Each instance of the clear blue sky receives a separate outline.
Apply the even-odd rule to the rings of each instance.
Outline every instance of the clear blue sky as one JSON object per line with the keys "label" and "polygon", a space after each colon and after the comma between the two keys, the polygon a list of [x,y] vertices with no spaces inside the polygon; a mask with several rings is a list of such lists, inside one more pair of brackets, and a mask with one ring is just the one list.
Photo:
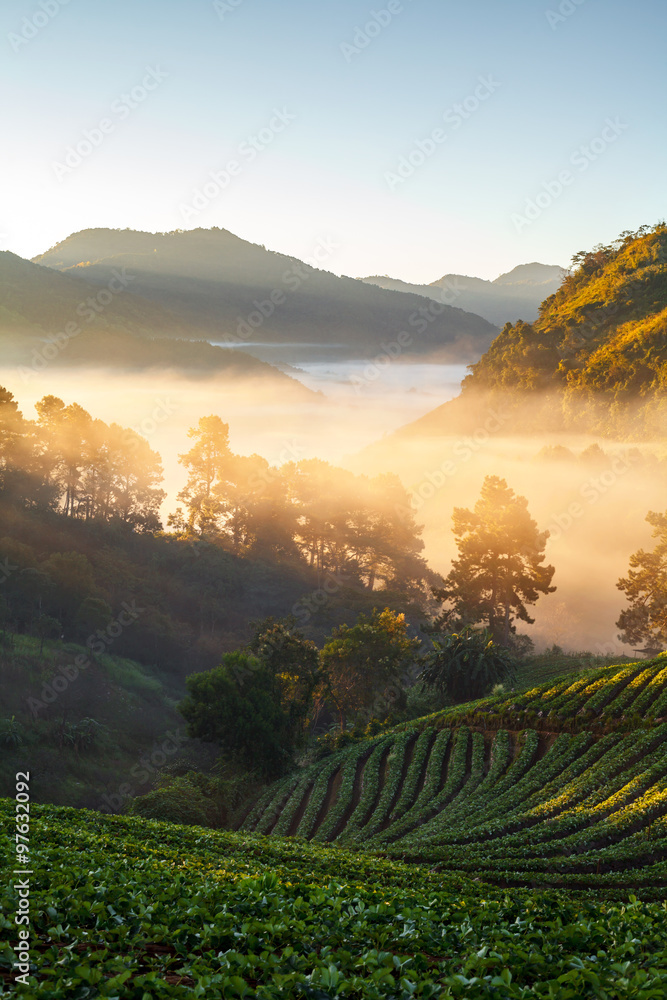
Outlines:
{"label": "clear blue sky", "polygon": [[[3,140],[0,154],[5,194],[0,212],[0,247],[31,257],[79,229],[97,226],[159,230],[219,226],[273,249],[305,258],[322,238],[339,244],[325,264],[330,270],[355,276],[377,273],[429,282],[450,271],[493,277],[523,261],[566,264],[574,252],[666,215],[667,135],[665,124],[667,5],[663,0],[460,0],[393,0],[390,18],[386,0],[227,0],[150,0],[40,0],[5,0],[0,11]],[[236,175],[195,214],[187,213],[195,192],[232,159],[239,164]],[[110,123],[100,143],[73,168],[61,169],[68,147],[83,143],[104,118]],[[416,145],[441,128],[431,156],[422,157]],[[271,129],[275,108],[295,117],[280,132]],[[417,164],[407,179],[393,180],[402,156]],[[243,142],[261,133],[267,141],[253,157]],[[141,91],[148,67],[167,77]],[[559,194],[556,179],[565,170],[569,179]],[[526,203],[541,199],[527,221]],[[453,110],[467,100],[466,118]],[[131,108],[123,96],[137,87]]]}

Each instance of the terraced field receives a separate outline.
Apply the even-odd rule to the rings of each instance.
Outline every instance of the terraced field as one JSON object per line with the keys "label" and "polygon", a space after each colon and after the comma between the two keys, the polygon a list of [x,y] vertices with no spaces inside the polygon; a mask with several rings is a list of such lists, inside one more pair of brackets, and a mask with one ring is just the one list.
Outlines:
{"label": "terraced field", "polygon": [[[434,715],[349,747],[269,788],[247,816],[240,832],[225,832],[47,806],[30,806],[30,838],[21,834],[14,801],[0,800],[0,996],[53,1000],[141,1000],[194,997],[320,1000],[346,996],[354,1000],[661,1000],[667,993],[667,721],[662,719],[667,660],[663,659],[555,681],[515,700],[495,699]],[[27,905],[30,927],[21,953],[25,977],[16,980],[17,919]],[[12,870],[19,856],[30,872],[29,903]]]}
{"label": "terraced field", "polygon": [[13,871],[14,802],[0,800],[0,997],[34,1000],[167,1000],[255,998],[259,1000],[454,1000],[660,1000],[667,992],[667,910],[659,903],[632,899],[623,903],[522,889],[508,891],[418,865],[315,844],[199,828],[41,805],[32,810],[27,971],[21,983],[16,978],[16,917],[23,904]]}
{"label": "terraced field", "polygon": [[494,698],[442,712],[370,740],[365,740],[271,787],[241,825],[244,831],[295,837],[370,851],[402,860],[428,862],[441,871],[456,872],[503,886],[566,887],[571,890],[604,889],[613,893],[640,891],[648,898],[661,898],[667,885],[667,719],[667,659],[663,656],[654,661],[594,670],[533,689],[517,698]]}

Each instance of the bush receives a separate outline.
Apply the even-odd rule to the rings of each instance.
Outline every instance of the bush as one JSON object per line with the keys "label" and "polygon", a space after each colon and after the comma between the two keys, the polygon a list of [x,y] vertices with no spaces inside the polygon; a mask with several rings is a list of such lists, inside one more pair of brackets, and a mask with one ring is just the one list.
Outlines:
{"label": "bush", "polygon": [[211,775],[193,771],[177,776],[163,773],[160,778],[158,788],[133,800],[129,812],[146,818],[159,819],[192,825],[199,825],[230,829],[234,827],[234,818],[258,791],[258,783],[252,775],[224,766],[217,774]]}
{"label": "bush", "polygon": [[488,631],[466,627],[459,632],[448,635],[434,641],[434,649],[425,659],[425,665],[421,676],[423,685],[447,694],[456,701],[468,701],[483,696],[495,685],[514,679],[516,672],[516,659],[509,650],[496,644]]}
{"label": "bush", "polygon": [[163,820],[175,823],[204,826],[210,825],[210,804],[203,792],[186,778],[175,778],[165,785],[134,799],[130,804],[129,813],[149,819]]}
{"label": "bush", "polygon": [[9,748],[17,748],[24,744],[24,739],[25,735],[23,726],[13,717],[10,719],[6,719],[0,722],[0,745]]}

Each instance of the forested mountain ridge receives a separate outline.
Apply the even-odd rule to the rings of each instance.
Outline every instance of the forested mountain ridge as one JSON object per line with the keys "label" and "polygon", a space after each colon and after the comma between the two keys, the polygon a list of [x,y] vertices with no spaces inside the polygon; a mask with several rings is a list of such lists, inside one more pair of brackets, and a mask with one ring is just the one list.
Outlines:
{"label": "forested mountain ridge", "polygon": [[112,268],[102,288],[86,280],[78,268],[67,274],[26,260],[8,251],[0,253],[0,339],[3,361],[33,371],[41,370],[47,361],[57,367],[88,366],[122,370],[173,369],[180,372],[205,373],[225,372],[244,375],[275,377],[285,388],[305,397],[311,395],[309,390],[274,367],[241,351],[218,348],[204,341],[193,342],[191,332],[184,323],[160,305],[133,294],[133,276],[122,265]]}
{"label": "forested mountain ridge", "polygon": [[48,334],[64,328],[69,321],[87,321],[86,311],[94,310],[90,318],[99,328],[121,330],[140,336],[154,336],[160,333],[171,336],[184,336],[185,328],[169,312],[156,304],[133,295],[132,276],[118,268],[113,281],[108,302],[88,303],[88,298],[97,296],[99,289],[85,280],[81,270],[63,274],[51,268],[28,261],[9,251],[0,251],[0,329],[4,331],[17,329]]}
{"label": "forested mountain ridge", "polygon": [[543,302],[536,323],[508,323],[463,382],[461,395],[418,420],[400,433],[447,433],[449,429],[469,426],[482,405],[499,406],[504,410],[503,426],[507,432],[526,432],[571,430],[625,438],[641,436],[658,437],[665,435],[667,407],[667,227],[662,222],[651,229],[644,227],[635,233],[623,233],[614,243],[575,255],[573,271],[567,275],[558,291]]}
{"label": "forested mountain ridge", "polygon": [[362,358],[380,352],[384,343],[393,341],[403,330],[410,334],[410,343],[400,346],[415,354],[434,353],[458,361],[476,360],[489,344],[498,329],[480,317],[449,305],[440,305],[425,316],[418,311],[430,308],[421,296],[398,295],[322,269],[335,257],[335,244],[321,239],[308,263],[248,242],[222,229],[200,229],[157,234],[127,230],[94,229],[76,233],[38,257],[35,262],[72,274],[84,274],[88,281],[104,286],[113,270],[124,266],[133,277],[132,291],[165,307],[192,331],[190,336],[241,344],[247,342],[297,344],[325,348],[337,354]]}

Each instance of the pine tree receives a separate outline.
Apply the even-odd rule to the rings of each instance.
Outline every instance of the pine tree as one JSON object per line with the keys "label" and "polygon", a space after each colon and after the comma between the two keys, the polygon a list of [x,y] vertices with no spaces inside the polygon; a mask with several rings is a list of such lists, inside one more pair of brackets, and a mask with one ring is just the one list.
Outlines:
{"label": "pine tree", "polygon": [[633,644],[641,642],[646,644],[645,652],[654,653],[664,649],[667,644],[667,514],[649,512],[646,519],[653,528],[653,537],[659,540],[652,553],[641,549],[631,556],[628,576],[619,580],[617,587],[625,593],[630,606],[623,610],[616,624],[622,630],[621,641]]}
{"label": "pine tree", "polygon": [[451,608],[443,614],[444,622],[456,615],[461,623],[472,625],[485,623],[496,643],[507,646],[515,629],[513,622],[517,619],[529,624],[535,621],[528,615],[527,606],[536,603],[540,595],[554,592],[556,588],[550,585],[555,571],[553,566],[544,566],[544,549],[549,533],[539,531],[527,508],[527,499],[515,494],[503,478],[487,476],[473,511],[455,507],[453,515],[454,532],[459,552],[446,579],[444,589],[433,591],[439,600],[450,602]]}

